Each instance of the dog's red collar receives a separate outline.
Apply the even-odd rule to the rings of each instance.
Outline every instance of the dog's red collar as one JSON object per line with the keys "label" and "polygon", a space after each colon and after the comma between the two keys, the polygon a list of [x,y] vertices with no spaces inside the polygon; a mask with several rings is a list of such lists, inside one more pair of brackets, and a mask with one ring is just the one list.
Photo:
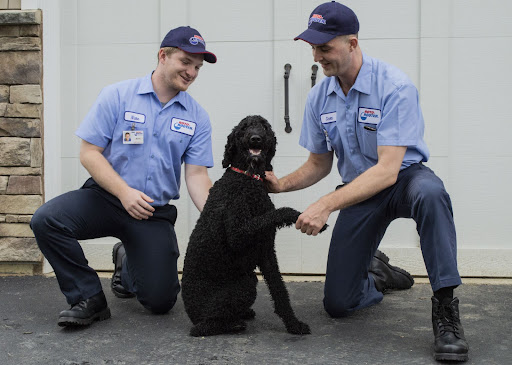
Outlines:
{"label": "dog's red collar", "polygon": [[232,170],[236,172],[241,173],[245,175],[249,176],[255,179],[263,182],[263,178],[259,175],[253,174],[248,173],[250,172],[244,171],[242,170],[234,167],[230,167],[231,169]]}

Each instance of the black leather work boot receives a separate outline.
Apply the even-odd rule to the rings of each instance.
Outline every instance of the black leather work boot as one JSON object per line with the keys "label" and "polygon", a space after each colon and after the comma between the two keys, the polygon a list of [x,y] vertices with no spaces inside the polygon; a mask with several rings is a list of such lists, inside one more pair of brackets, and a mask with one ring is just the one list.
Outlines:
{"label": "black leather work boot", "polygon": [[119,298],[131,298],[135,296],[135,294],[126,290],[122,284],[121,279],[122,264],[126,253],[122,242],[119,242],[114,245],[112,257],[114,265],[114,271],[113,275],[111,279],[111,289],[115,296]]}
{"label": "black leather work boot", "polygon": [[400,290],[410,289],[414,283],[414,279],[407,271],[389,264],[389,258],[381,251],[377,250],[372,261],[368,272],[373,276],[375,284],[377,290],[383,293],[387,290],[393,289]]}
{"label": "black leather work boot", "polygon": [[59,316],[58,325],[62,327],[69,326],[84,326],[92,324],[95,320],[101,321],[111,317],[111,313],[109,308],[103,291],[85,300],[82,300],[76,304],[72,305],[70,309],[60,312]]}
{"label": "black leather work boot", "polygon": [[440,361],[468,361],[468,345],[464,335],[464,331],[459,318],[459,302],[458,298],[445,298],[441,303],[434,295],[432,298],[432,318],[433,330],[435,338],[434,347],[434,359]]}

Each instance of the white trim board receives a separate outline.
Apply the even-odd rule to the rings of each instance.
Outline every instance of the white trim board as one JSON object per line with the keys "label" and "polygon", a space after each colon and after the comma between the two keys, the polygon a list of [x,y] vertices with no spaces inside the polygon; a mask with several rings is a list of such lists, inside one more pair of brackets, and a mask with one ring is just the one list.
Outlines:
{"label": "white trim board", "polygon": [[[512,278],[512,249],[458,249],[458,264],[461,277],[482,277],[505,278]],[[94,263],[94,269],[100,271],[109,271],[113,270],[112,256],[112,246],[120,240],[111,237],[95,240],[81,241],[82,247],[89,262]],[[381,250],[389,256],[392,264],[400,267],[406,270],[415,276],[425,276],[427,275],[420,249],[418,248],[403,248],[381,247]],[[305,275],[312,274],[324,274],[324,272],[305,272],[303,273],[286,273],[293,274]],[[182,251],[182,255],[186,254]]]}
{"label": "white trim board", "polygon": [[[458,249],[457,257],[459,272],[462,277],[482,277],[511,278],[512,276],[512,249],[469,249]],[[415,276],[426,276],[427,274],[424,264],[420,248],[401,248],[381,247],[381,250],[389,256],[393,265],[397,265],[408,271]]]}

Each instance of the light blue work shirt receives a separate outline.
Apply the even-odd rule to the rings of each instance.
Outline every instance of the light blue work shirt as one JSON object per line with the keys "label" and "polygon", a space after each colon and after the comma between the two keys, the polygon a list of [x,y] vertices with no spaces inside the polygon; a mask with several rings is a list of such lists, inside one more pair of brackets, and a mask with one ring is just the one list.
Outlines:
{"label": "light blue work shirt", "polygon": [[309,92],[306,103],[301,134],[299,144],[313,153],[320,154],[333,150],[338,158],[337,167],[344,183],[348,183],[378,162],[377,146],[406,146],[407,149],[401,166],[401,170],[415,163],[429,160],[429,151],[423,139],[424,123],[417,90],[409,78],[401,71],[395,67],[363,54],[363,63],[353,86],[345,97],[336,77],[326,77]]}
{"label": "light blue work shirt", "polygon": [[[76,135],[88,142],[104,149],[103,154],[118,174],[133,188],[143,192],[155,201],[150,205],[159,206],[167,204],[170,200],[179,198],[181,163],[211,167],[213,163],[210,120],[205,110],[186,92],[180,92],[163,107],[154,91],[150,73],[145,77],[124,81],[105,87],[101,92],[93,106],[77,130]],[[143,131],[143,144],[123,144],[125,131]]]}

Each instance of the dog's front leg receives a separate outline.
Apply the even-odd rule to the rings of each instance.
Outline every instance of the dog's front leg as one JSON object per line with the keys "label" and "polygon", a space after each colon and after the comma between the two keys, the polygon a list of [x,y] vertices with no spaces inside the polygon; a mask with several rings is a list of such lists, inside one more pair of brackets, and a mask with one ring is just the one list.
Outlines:
{"label": "dog's front leg", "polygon": [[[297,220],[301,213],[293,208],[287,207],[283,207],[276,209],[272,210],[262,215],[254,217],[253,219],[248,222],[248,231],[251,234],[257,233],[261,230],[271,228],[275,228],[279,229],[281,228],[290,226],[296,223]],[[328,226],[326,223],[319,233],[324,231]]]}
{"label": "dog's front leg", "polygon": [[232,222],[236,222],[236,231],[242,235],[250,235],[257,234],[263,230],[267,230],[273,228],[282,228],[294,224],[301,213],[293,208],[285,207],[277,209],[273,209],[261,215],[255,216],[245,221],[240,220],[243,215],[239,215],[231,219]]}
{"label": "dog's front leg", "polygon": [[288,332],[294,334],[310,334],[311,332],[308,325],[298,320],[291,306],[287,289],[280,273],[276,256],[274,250],[270,253],[261,259],[259,266],[270,292],[273,301],[275,312],[283,321]]}
{"label": "dog's front leg", "polygon": [[295,223],[300,213],[296,209],[286,207],[285,208],[273,209],[261,215],[248,218],[249,214],[244,214],[240,209],[232,210],[227,214],[225,216],[224,225],[228,233],[227,236],[230,246],[237,249],[241,248],[241,243],[246,242],[249,244],[254,244],[253,240],[247,240],[247,236],[257,236],[262,232],[284,227],[286,226],[290,226]]}

